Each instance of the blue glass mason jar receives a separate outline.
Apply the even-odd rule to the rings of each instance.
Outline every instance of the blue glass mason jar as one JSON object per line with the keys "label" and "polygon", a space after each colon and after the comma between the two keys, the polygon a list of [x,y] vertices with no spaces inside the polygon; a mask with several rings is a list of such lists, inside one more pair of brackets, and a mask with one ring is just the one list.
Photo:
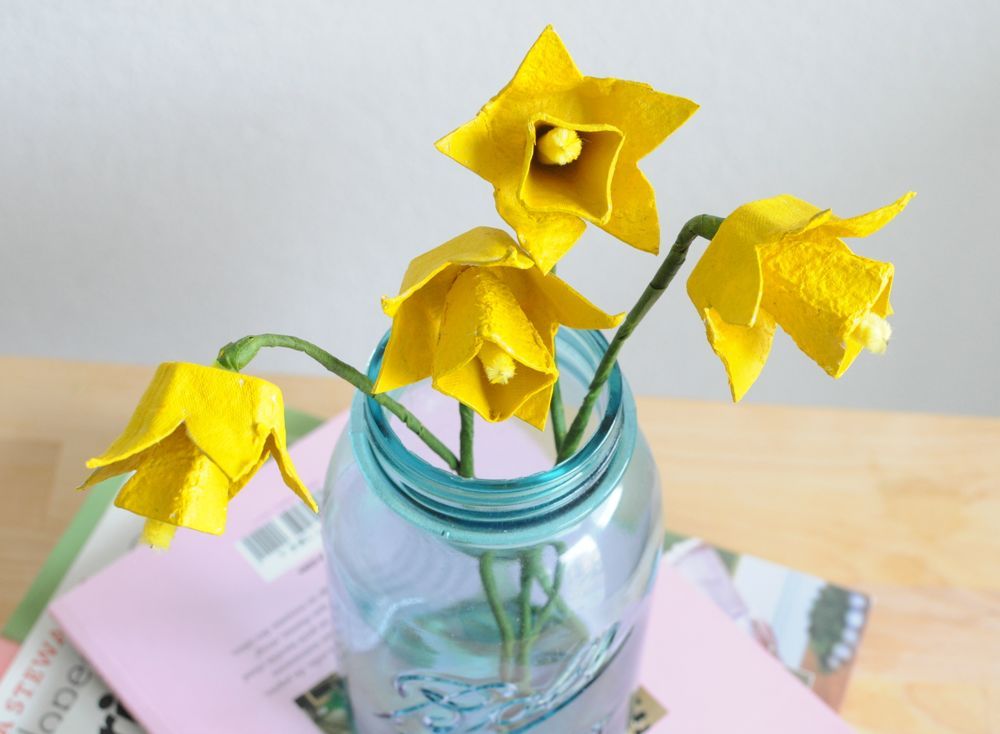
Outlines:
{"label": "blue glass mason jar", "polygon": [[[544,434],[515,419],[496,425],[477,420],[476,462],[487,478],[462,479],[437,462],[373,400],[360,394],[354,399],[348,428],[338,444],[329,469],[322,513],[337,649],[350,700],[355,728],[359,734],[396,734],[530,731],[534,734],[621,734],[626,731],[662,538],[661,499],[658,474],[647,444],[637,427],[635,404],[617,366],[597,403],[588,438],[576,455],[554,467],[550,428]],[[556,354],[567,408],[577,406],[608,344],[600,333],[560,329]],[[457,446],[458,424],[457,404],[422,383],[392,393],[443,439]],[[377,376],[385,339],[369,364],[369,377]]]}

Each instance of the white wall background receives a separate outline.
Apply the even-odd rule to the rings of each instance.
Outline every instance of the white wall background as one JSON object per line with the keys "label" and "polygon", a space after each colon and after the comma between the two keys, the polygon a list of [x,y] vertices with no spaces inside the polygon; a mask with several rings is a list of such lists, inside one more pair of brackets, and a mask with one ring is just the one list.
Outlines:
{"label": "white wall background", "polygon": [[[585,73],[642,80],[702,103],[698,115],[641,164],[657,191],[666,239],[695,212],[725,214],[746,201],[787,191],[847,215],[875,208],[914,188],[920,194],[907,212],[884,232],[854,244],[859,253],[896,262],[894,341],[886,358],[863,356],[842,381],[832,382],[784,337],[748,400],[1000,414],[996,377],[1000,356],[1000,244],[995,214],[1000,204],[1000,3],[983,2],[784,0],[487,3],[451,2],[338,3],[331,0],[101,2],[2,0],[0,18],[0,352],[153,363],[168,359],[209,361],[222,343],[247,333],[273,329],[311,338],[359,364],[388,324],[377,307],[380,294],[394,292],[408,258],[478,224],[499,225],[489,185],[434,150],[433,141],[466,120],[506,82],[545,23],[553,22]],[[724,372],[704,340],[701,324],[678,282],[634,339],[623,359],[638,392],[726,399]],[[561,274],[606,308],[626,310],[658,262],[591,228],[562,266]],[[261,369],[313,370],[301,355],[269,354],[259,360]]]}

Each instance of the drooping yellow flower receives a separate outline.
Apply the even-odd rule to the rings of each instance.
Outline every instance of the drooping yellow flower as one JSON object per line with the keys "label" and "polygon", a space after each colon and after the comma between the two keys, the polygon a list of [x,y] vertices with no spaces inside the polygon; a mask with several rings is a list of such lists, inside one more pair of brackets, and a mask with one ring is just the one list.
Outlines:
{"label": "drooping yellow flower", "polygon": [[552,273],[544,274],[505,231],[480,226],[414,259],[407,270],[398,296],[383,299],[383,311],[394,320],[374,392],[385,392],[432,376],[434,388],[466,404],[492,423],[516,416],[541,430],[545,426],[552,390],[559,373],[553,356],[555,335],[560,324],[579,329],[611,328],[623,318],[604,313]]}
{"label": "drooping yellow flower", "polygon": [[265,380],[214,367],[182,363],[167,363],[160,365],[124,432],[102,455],[89,460],[86,465],[95,470],[79,489],[85,489],[112,476],[135,471],[114,500],[117,506],[148,518],[143,538],[152,545],[166,548],[178,526],[218,535],[224,531],[228,503],[272,454],[286,483],[314,512],[318,508],[308,489],[301,482],[287,453],[283,400],[279,388]]}
{"label": "drooping yellow flower", "polygon": [[548,26],[530,50],[510,83],[469,122],[436,143],[439,150],[494,184],[497,211],[516,231],[520,242],[542,270],[547,273],[578,239],[589,221],[638,249],[657,254],[660,236],[654,191],[636,164],[693,114],[698,105],[686,99],[664,94],[643,83],[582,76],[554,29]]}
{"label": "drooping yellow flower", "polygon": [[915,195],[910,192],[889,206],[845,220],[792,196],[785,195],[750,203],[736,209],[722,224],[689,278],[687,292],[705,323],[709,342],[726,368],[734,401],[740,400],[759,375],[769,354],[776,325],[780,325],[802,350],[834,378],[839,378],[864,349],[877,353],[884,352],[891,331],[886,319],[892,312],[889,300],[894,266],[855,255],[840,238],[868,236],[890,222]]}

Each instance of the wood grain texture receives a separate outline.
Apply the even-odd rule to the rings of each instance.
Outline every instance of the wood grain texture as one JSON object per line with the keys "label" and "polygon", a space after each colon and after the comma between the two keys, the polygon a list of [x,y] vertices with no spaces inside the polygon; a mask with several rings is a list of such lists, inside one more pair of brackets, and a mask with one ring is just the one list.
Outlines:
{"label": "wood grain texture", "polygon": [[[667,524],[671,529],[772,559],[869,592],[876,601],[842,714],[863,733],[895,734],[1000,734],[1000,420],[959,417],[775,407],[639,398],[639,417],[663,475]],[[9,615],[83,498],[71,490],[85,476],[82,461],[104,448],[123,426],[153,371],[148,367],[0,357],[0,620]],[[328,417],[347,406],[351,396],[345,385],[322,377],[274,377],[290,406]]]}

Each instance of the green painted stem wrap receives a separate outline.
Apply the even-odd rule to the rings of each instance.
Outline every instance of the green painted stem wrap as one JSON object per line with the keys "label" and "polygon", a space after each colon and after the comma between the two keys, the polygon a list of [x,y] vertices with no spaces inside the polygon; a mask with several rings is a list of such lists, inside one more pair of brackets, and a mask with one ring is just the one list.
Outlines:
{"label": "green painted stem wrap", "polygon": [[227,345],[220,350],[217,361],[222,367],[240,372],[254,358],[261,348],[287,348],[305,353],[332,373],[343,379],[373,399],[394,415],[410,430],[415,434],[454,471],[459,471],[459,461],[455,454],[403,405],[384,394],[373,394],[373,383],[365,374],[312,343],[294,336],[274,334],[263,334],[244,337]]}
{"label": "green painted stem wrap", "polygon": [[703,214],[691,219],[683,226],[667,256],[615,334],[595,373],[579,411],[570,427],[560,448],[557,461],[562,461],[570,457],[578,450],[598,396],[610,376],[622,346],[659,298],[665,291],[684,262],[689,248],[697,236],[709,240],[714,237],[724,218]]}

